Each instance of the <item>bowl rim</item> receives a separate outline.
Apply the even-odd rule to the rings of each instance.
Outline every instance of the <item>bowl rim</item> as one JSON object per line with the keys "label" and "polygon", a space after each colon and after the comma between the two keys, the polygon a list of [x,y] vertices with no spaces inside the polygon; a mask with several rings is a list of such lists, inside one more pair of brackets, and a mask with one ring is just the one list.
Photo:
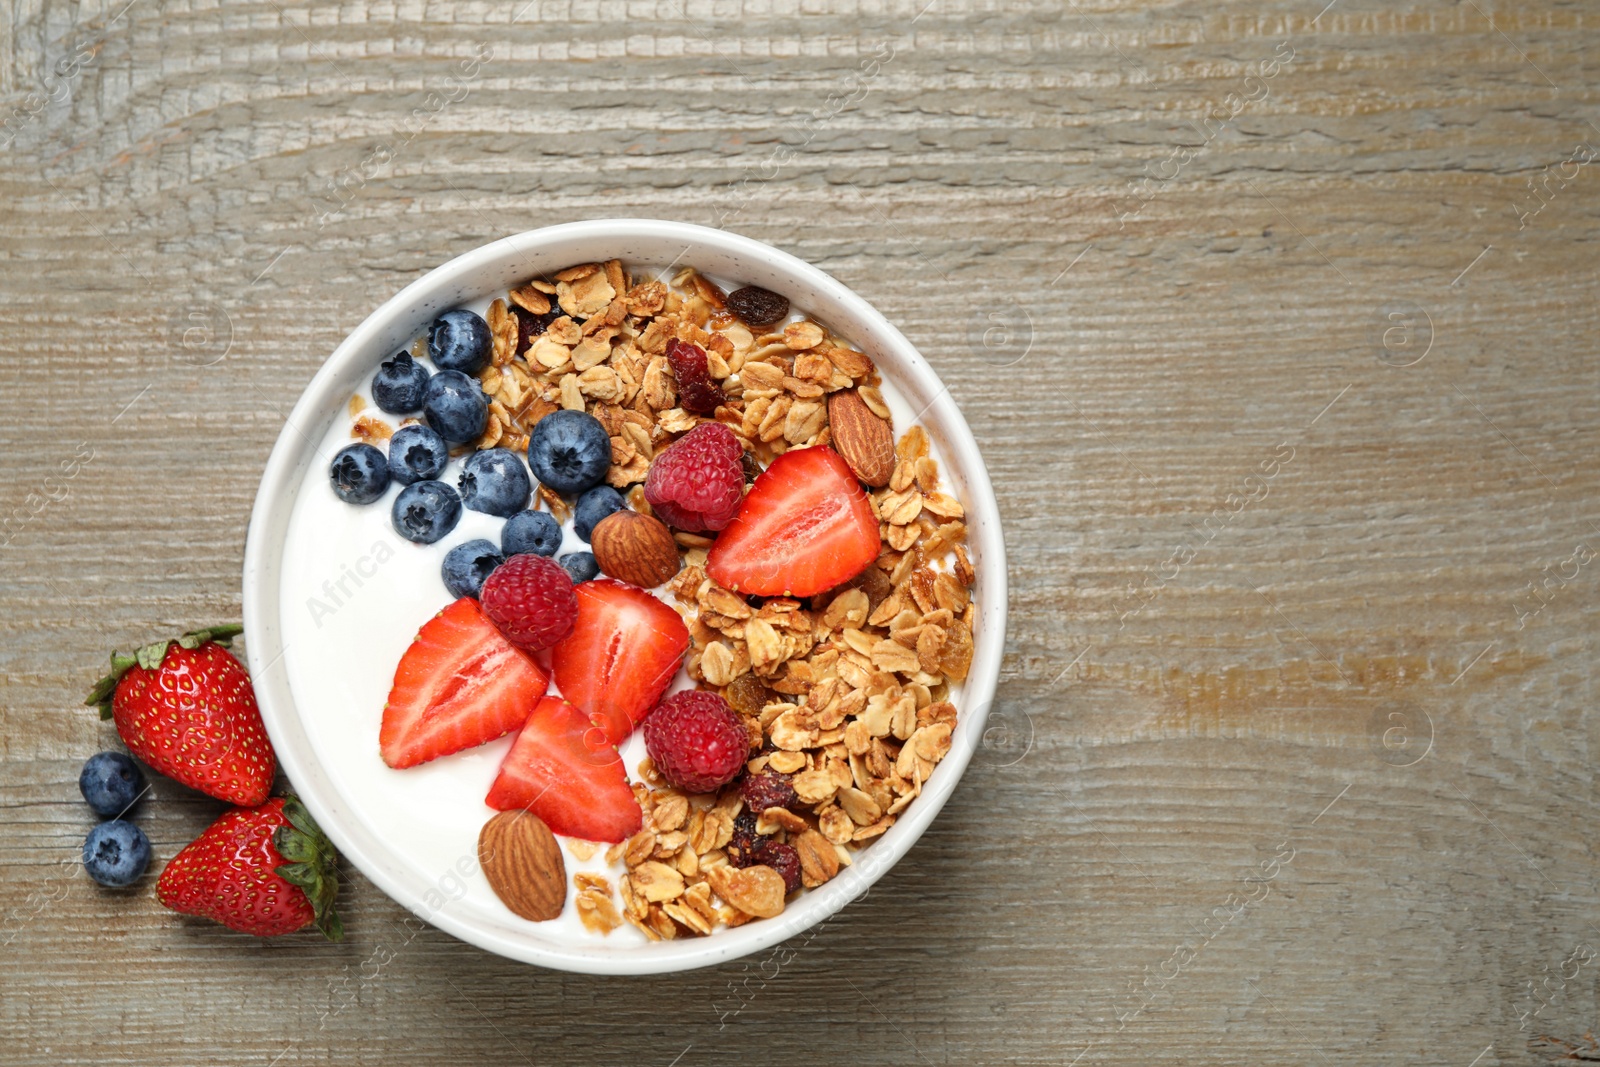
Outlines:
{"label": "bowl rim", "polygon": [[[560,970],[597,974],[651,974],[709,966],[768,948],[826,920],[860,897],[914,845],[948,800],[977,749],[999,677],[1006,623],[1007,575],[1004,545],[993,488],[977,445],[948,389],[905,336],[862,297],[815,265],[750,237],[691,223],[641,218],[607,218],[554,225],[503,237],[458,255],[414,280],[366,316],[327,357],[300,396],[271,450],[252,509],[244,555],[243,602],[247,656],[263,718],[285,774],[306,806],[345,858],[390,898],[451,936],[507,958]],[[779,916],[701,937],[648,944],[636,952],[595,952],[507,936],[444,908],[424,906],[424,894],[376,856],[361,834],[383,845],[376,832],[346,825],[329,791],[336,787],[310,744],[297,741],[298,712],[288,683],[277,596],[283,544],[271,542],[267,530],[280,506],[291,514],[304,471],[300,456],[322,439],[299,428],[316,423],[344,367],[362,357],[397,319],[410,316],[475,272],[582,241],[609,240],[618,244],[641,237],[685,242],[684,262],[693,263],[695,249],[751,258],[777,273],[800,279],[845,309],[849,323],[828,320],[856,344],[896,365],[884,374],[892,381],[910,377],[935,395],[914,419],[933,428],[953,478],[961,480],[968,514],[968,538],[980,567],[974,596],[980,621],[951,752],[898,822],[831,882],[801,895]]]}

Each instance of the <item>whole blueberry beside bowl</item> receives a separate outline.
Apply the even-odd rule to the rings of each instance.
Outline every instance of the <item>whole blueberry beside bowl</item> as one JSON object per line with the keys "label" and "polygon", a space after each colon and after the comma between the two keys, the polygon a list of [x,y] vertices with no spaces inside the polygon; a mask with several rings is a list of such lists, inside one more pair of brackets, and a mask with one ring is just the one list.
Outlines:
{"label": "whole blueberry beside bowl", "polygon": [[599,575],[599,566],[593,553],[584,551],[571,553],[560,557],[557,561],[569,573],[575,585],[592,580]]}
{"label": "whole blueberry beside bowl", "polygon": [[492,336],[485,320],[470,310],[459,309],[447,312],[435,319],[430,327],[428,343],[429,356],[440,370],[452,370],[473,374],[481,370],[488,360],[492,346]]}
{"label": "whole blueberry beside bowl", "polygon": [[520,456],[506,448],[491,448],[475,452],[466,461],[458,484],[463,504],[469,509],[501,517],[509,517],[523,510],[528,504],[532,490],[529,473]]}
{"label": "whole blueberry beside bowl", "polygon": [[537,423],[529,437],[528,462],[534,474],[542,484],[559,493],[577,494],[603,482],[611,463],[611,448],[609,436],[597,418],[582,411],[563,409],[548,414]]}
{"label": "whole blueberry beside bowl", "polygon": [[357,443],[345,447],[336,454],[330,467],[330,480],[334,491],[344,502],[361,505],[371,503],[383,495],[390,481],[388,462],[383,452],[368,443]]}
{"label": "whole blueberry beside bowl", "polygon": [[388,459],[390,475],[395,482],[405,486],[423,480],[437,479],[449,462],[448,444],[436,431],[426,425],[412,424],[400,428],[390,438]]}
{"label": "whole blueberry beside bowl", "polygon": [[443,562],[441,572],[445,585],[454,597],[479,597],[484,581],[505,560],[498,548],[491,542],[485,539],[476,539],[456,546],[448,552]]}
{"label": "whole blueberry beside bowl", "polygon": [[616,489],[606,485],[600,485],[587,490],[579,497],[574,510],[574,520],[575,530],[579,537],[585,541],[591,540],[593,529],[603,519],[614,512],[628,508],[626,502]]}
{"label": "whole blueberry beside bowl", "polygon": [[79,787],[85,800],[96,813],[103,816],[115,816],[123,813],[136,801],[145,788],[145,780],[141,770],[132,758],[122,752],[106,751],[92,756],[80,770]]}
{"label": "whole blueberry beside bowl", "polygon": [[522,511],[510,517],[502,529],[501,544],[502,554],[508,558],[513,555],[529,553],[550,557],[554,557],[562,542],[562,528],[553,516],[546,512],[532,511]]}
{"label": "whole blueberry beside bowl", "polygon": [[460,371],[444,370],[432,377],[427,385],[423,412],[428,423],[447,443],[460,444],[474,441],[482,435],[487,424],[487,401],[477,380]]}
{"label": "whole blueberry beside bowl", "polygon": [[150,862],[151,852],[149,840],[141,829],[131,822],[119,818],[97,824],[87,836],[82,851],[82,862],[88,876],[101,885],[120,888],[131,885],[143,875]]}
{"label": "whole blueberry beside bowl", "polygon": [[405,539],[421,544],[432,544],[448,534],[458,524],[463,510],[460,498],[455,489],[440,481],[424,480],[405,487],[396,498],[392,510],[392,526]]}
{"label": "whole blueberry beside bowl", "polygon": [[380,409],[388,413],[406,415],[422,410],[427,385],[430,375],[427,369],[415,363],[410,353],[402,350],[381,364],[372,381],[371,389],[374,402]]}

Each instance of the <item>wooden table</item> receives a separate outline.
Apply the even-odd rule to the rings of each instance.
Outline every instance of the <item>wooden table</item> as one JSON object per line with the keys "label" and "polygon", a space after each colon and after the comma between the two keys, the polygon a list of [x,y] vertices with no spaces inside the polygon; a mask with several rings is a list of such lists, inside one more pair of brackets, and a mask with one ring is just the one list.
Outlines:
{"label": "wooden table", "polygon": [[[659,0],[361,5],[16,0],[2,14],[3,138],[0,640],[0,1059],[7,1063],[582,1063],[1499,1064],[1596,1057],[1595,636],[1600,613],[1595,334],[1600,209],[1593,11],[1578,3],[1467,0],[1134,4],[1124,0]],[[597,979],[518,967],[426,929],[357,875],[343,894],[349,941],[258,941],[164,913],[152,891],[102,892],[71,867],[92,818],[74,787],[81,760],[116,740],[80,703],[108,648],[237,614],[243,533],[259,473],[287,409],[323,358],[371,308],[431,266],[499,235],[562,221],[621,214],[718,224],[781,246],[829,270],[894,318],[951,385],[991,466],[1009,542],[1012,615],[994,731],[940,821],[868,898],[774,954],[670,978]],[[140,815],[163,858],[197,834],[218,805],[163,781]]]}

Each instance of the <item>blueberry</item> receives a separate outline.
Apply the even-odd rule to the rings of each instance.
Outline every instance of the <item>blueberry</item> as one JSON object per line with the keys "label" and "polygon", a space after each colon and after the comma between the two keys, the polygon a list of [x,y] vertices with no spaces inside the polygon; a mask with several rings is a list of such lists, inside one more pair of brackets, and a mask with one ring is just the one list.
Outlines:
{"label": "blueberry", "polygon": [[370,444],[356,443],[345,447],[336,454],[330,467],[330,478],[335,493],[344,501],[354,504],[368,504],[382,496],[389,483],[390,475],[387,459],[382,452]]}
{"label": "blueberry", "polygon": [[561,525],[547,512],[523,511],[511,516],[502,529],[501,547],[503,554],[508,558],[513,555],[530,553],[548,557],[554,556],[559,549],[562,541]]}
{"label": "blueberry", "polygon": [[80,791],[91,808],[98,814],[104,816],[117,816],[126,811],[142,793],[145,786],[145,779],[138,765],[124,753],[107,751],[96,754],[85,763],[80,773],[79,782]]}
{"label": "blueberry", "polygon": [[599,569],[595,556],[590,552],[576,552],[560,557],[557,561],[571,576],[575,584],[592,580],[598,575]]}
{"label": "blueberry", "polygon": [[443,472],[449,460],[448,444],[435,430],[420,424],[412,424],[399,428],[390,439],[388,460],[391,478],[403,486],[422,480],[437,479]]}
{"label": "blueberry", "polygon": [[463,503],[468,509],[508,518],[527,507],[532,492],[530,475],[520,456],[506,448],[492,448],[476,452],[467,459],[458,483]]}
{"label": "blueberry", "polygon": [[574,512],[576,533],[586,542],[590,540],[595,526],[605,517],[617,511],[626,509],[626,502],[619,492],[610,486],[602,485],[587,490],[579,497]]}
{"label": "blueberry", "polygon": [[486,539],[476,539],[454,547],[447,554],[442,565],[442,577],[447,588],[453,596],[477,598],[480,594],[484,581],[504,560],[494,544]]}
{"label": "blueberry", "polygon": [[458,524],[463,510],[460,499],[455,489],[440,481],[424,480],[408,486],[397,496],[392,509],[392,524],[397,533],[408,540],[423,544],[431,544],[445,536]]}
{"label": "blueberry", "polygon": [[82,860],[86,873],[99,884],[114,887],[125,887],[137,881],[147,869],[151,856],[150,843],[144,832],[131,822],[119,818],[97,824],[89,833],[82,850]]}
{"label": "blueberry", "polygon": [[428,344],[430,357],[440,370],[453,370],[474,374],[483,368],[489,357],[492,345],[492,336],[485,320],[471,311],[460,309],[443,313],[430,326]]}
{"label": "blueberry", "polygon": [[528,451],[529,464],[540,483],[559,493],[576,495],[603,481],[611,463],[611,448],[609,436],[598,420],[583,411],[564,409],[548,414],[536,424],[530,436]]}
{"label": "blueberry", "polygon": [[487,421],[487,403],[478,381],[459,371],[445,370],[433,376],[428,382],[424,404],[424,413],[427,421],[448,443],[457,444],[474,441],[483,434]]}
{"label": "blueberry", "polygon": [[374,402],[381,410],[393,414],[411,414],[421,410],[430,376],[427,369],[415,363],[409,352],[401,351],[381,364],[373,380],[371,389]]}

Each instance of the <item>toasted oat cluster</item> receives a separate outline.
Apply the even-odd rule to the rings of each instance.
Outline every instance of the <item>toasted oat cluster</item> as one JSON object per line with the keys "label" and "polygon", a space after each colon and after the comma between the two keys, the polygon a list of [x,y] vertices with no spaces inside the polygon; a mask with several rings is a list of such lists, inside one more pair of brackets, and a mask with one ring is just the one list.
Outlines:
{"label": "toasted oat cluster", "polygon": [[860,385],[862,399],[883,418],[890,416],[878,390],[872,360],[832,339],[820,325],[805,321],[790,323],[778,332],[755,334],[728,309],[721,290],[691,269],[682,270],[669,285],[657,279],[632,283],[618,260],[572,267],[555,274],[553,284],[536,278],[493,303],[486,317],[494,338],[492,364],[482,373],[482,385],[491,399],[489,424],[477,447],[526,448],[528,430],[546,414],[559,408],[585,410],[599,419],[611,436],[614,460],[607,481],[619,489],[643,481],[654,454],[702,420],[678,406],[678,388],[665,352],[672,339],[701,345],[707,354],[711,378],[723,385],[725,403],[714,416],[735,431],[763,464],[786,449],[829,443],[826,394]]}
{"label": "toasted oat cluster", "polygon": [[[966,678],[973,651],[972,567],[964,547],[963,508],[945,492],[923,428],[911,425],[898,437],[888,483],[869,494],[882,523],[878,563],[842,589],[805,600],[778,597],[757,603],[715,584],[704,572],[709,536],[677,533],[685,564],[669,587],[694,639],[685,667],[693,680],[720,693],[746,718],[752,745],[749,774],[776,771],[789,777],[800,803],[753,813],[756,834],[796,849],[807,888],[824,884],[850,863],[852,850],[887,831],[949,750],[957,709],[946,699],[949,683]],[[481,446],[525,447],[531,425],[560,406],[596,415],[612,437],[611,485],[624,489],[644,480],[652,456],[708,417],[729,426],[759,468],[787,449],[832,443],[828,395],[853,388],[873,417],[891,423],[872,361],[806,319],[753,331],[728,309],[725,294],[691,268],[670,280],[631,281],[618,261],[577,266],[518,288],[489,309],[494,359],[482,377],[492,416]],[[646,814],[644,830],[608,854],[628,867],[620,884],[621,916],[653,939],[699,934],[781,912],[785,894],[730,863],[729,850],[744,806],[736,783],[715,796],[689,796],[666,785],[646,758],[634,789]],[[672,338],[702,346],[723,396],[713,415],[700,417],[682,409],[665,349]],[[577,898],[579,913],[592,929],[607,930],[619,922],[606,879],[585,873]],[[629,503],[648,509],[638,492]]]}
{"label": "toasted oat cluster", "polygon": [[[665,587],[692,636],[684,668],[695,683],[721,695],[744,719],[752,749],[745,773],[714,795],[689,795],[669,785],[647,757],[632,788],[644,813],[643,830],[608,851],[607,861],[626,867],[615,890],[605,874],[575,874],[576,911],[589,930],[605,934],[628,921],[653,940],[708,933],[781,913],[789,893],[780,867],[798,864],[800,885],[816,888],[836,876],[858,850],[889,829],[949,752],[957,715],[949,686],[966,678],[973,654],[973,567],[965,549],[964,508],[946,492],[924,428],[911,424],[897,436],[873,361],[812,320],[788,321],[786,300],[777,316],[753,315],[692,268],[667,279],[633,279],[616,260],[575,266],[516,288],[487,311],[493,356],[479,376],[490,401],[487,428],[475,447],[525,450],[534,424],[558,409],[583,410],[597,419],[611,439],[610,485],[624,491],[631,509],[652,514],[641,488],[654,457],[705,420],[723,423],[743,447],[747,481],[788,450],[829,444],[864,484],[880,524],[878,560],[845,585],[808,598],[744,596],[707,577],[707,555],[716,535],[674,531],[682,566]],[[672,341],[703,348],[715,403],[688,410],[668,352]],[[793,789],[779,805],[748,812],[740,783],[760,775],[777,775]],[[540,486],[538,500],[563,522],[570,514],[569,502]],[[579,860],[590,860],[602,846],[569,838],[565,846]]]}

